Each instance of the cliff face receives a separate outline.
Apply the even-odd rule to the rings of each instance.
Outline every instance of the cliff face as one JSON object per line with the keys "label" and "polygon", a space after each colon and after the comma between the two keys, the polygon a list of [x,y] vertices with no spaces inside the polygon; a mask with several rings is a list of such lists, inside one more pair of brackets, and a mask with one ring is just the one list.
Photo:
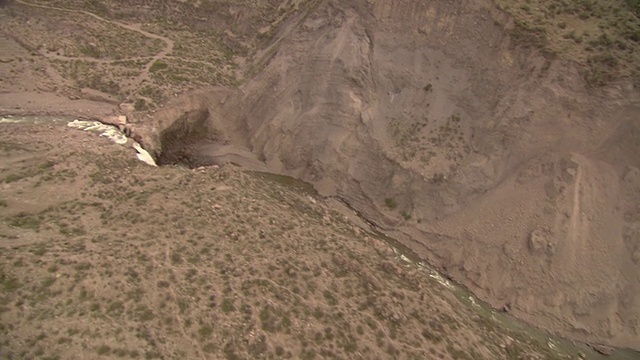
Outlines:
{"label": "cliff face", "polygon": [[214,162],[230,154],[273,171],[289,174],[314,184],[322,194],[339,196],[377,225],[394,235],[496,307],[507,304],[516,315],[540,326],[584,340],[633,347],[640,343],[640,159],[639,97],[636,91],[622,82],[597,91],[587,88],[573,65],[513,46],[507,32],[513,27],[510,19],[486,2],[404,1],[321,1],[311,13],[291,18],[254,62],[263,66],[239,91],[220,89],[204,91],[179,100],[156,116],[157,136],[148,139],[160,152],[162,139],[180,142],[172,133],[171,123],[185,114],[200,114],[209,120],[193,128],[206,129],[208,136],[195,136],[180,126],[188,157]]}

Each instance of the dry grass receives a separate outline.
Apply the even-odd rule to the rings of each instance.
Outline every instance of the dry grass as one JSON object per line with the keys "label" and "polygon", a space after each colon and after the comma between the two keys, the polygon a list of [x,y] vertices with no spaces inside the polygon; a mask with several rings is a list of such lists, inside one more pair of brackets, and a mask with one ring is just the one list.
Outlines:
{"label": "dry grass", "polygon": [[[20,358],[51,358],[68,359],[98,356],[177,359],[194,358],[254,359],[259,358],[353,358],[418,358],[493,359],[508,356],[516,347],[520,354],[556,356],[523,334],[511,333],[490,319],[474,313],[446,293],[440,285],[416,268],[398,260],[384,240],[351,224],[342,215],[324,205],[307,186],[288,178],[256,173],[245,173],[232,166],[202,171],[178,167],[152,168],[134,160],[125,150],[97,137],[91,147],[81,140],[89,135],[59,126],[47,131],[45,127],[25,129],[15,125],[2,127],[7,144],[21,144],[22,148],[3,152],[1,177],[24,172],[31,174],[1,188],[0,233],[5,242],[0,253],[0,328],[3,350]],[[8,170],[7,164],[27,158],[24,169]],[[507,334],[517,340],[503,348]],[[33,198],[45,199],[34,204]]]}
{"label": "dry grass", "polygon": [[[35,56],[43,56],[53,62],[56,71],[72,85],[66,92],[77,94],[82,87],[97,90],[123,101],[139,102],[138,109],[154,109],[166,98],[202,85],[238,86],[242,82],[240,65],[251,61],[256,51],[267,44],[275,29],[289,17],[303,12],[311,5],[310,1],[265,2],[241,1],[189,1],[181,2],[151,1],[130,3],[118,1],[47,1],[30,0],[22,2],[16,2],[6,10],[8,16],[1,26]],[[172,51],[160,56],[167,47],[167,41],[173,44]],[[166,39],[152,38],[140,31],[147,31]],[[165,68],[152,67],[154,63],[166,64]],[[126,27],[131,25],[139,26],[140,32]]]}

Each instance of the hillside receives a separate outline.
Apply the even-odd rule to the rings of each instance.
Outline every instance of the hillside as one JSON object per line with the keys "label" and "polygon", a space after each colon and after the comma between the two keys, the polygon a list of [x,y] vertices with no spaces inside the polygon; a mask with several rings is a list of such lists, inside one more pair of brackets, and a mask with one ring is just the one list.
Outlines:
{"label": "hillside", "polygon": [[[430,279],[417,276],[401,284],[390,278],[381,288],[405,293],[388,299],[396,311],[383,316],[403,319],[401,336],[391,329],[357,331],[361,299],[364,294],[350,292],[361,274],[386,274],[391,270],[375,267],[390,255],[368,230],[384,233],[488,303],[538,327],[579,341],[638,349],[640,342],[640,122],[638,5],[635,1],[581,2],[571,5],[554,1],[331,1],[142,1],[130,2],[15,0],[0,10],[2,38],[0,114],[51,114],[103,118],[107,115],[127,114],[131,135],[155,155],[162,168],[150,169],[131,163],[127,167],[157,180],[157,185],[131,183],[108,196],[124,158],[96,170],[111,173],[105,183],[83,166],[102,161],[95,157],[88,163],[72,154],[77,189],[68,199],[33,211],[43,217],[22,219],[16,203],[36,203],[59,191],[55,182],[45,195],[25,190],[47,169],[12,172],[30,156],[19,152],[6,158],[6,170],[5,194],[29,193],[6,201],[6,231],[22,231],[29,240],[45,222],[44,234],[74,230],[51,224],[50,211],[68,200],[82,203],[74,221],[89,221],[78,235],[83,242],[95,236],[86,226],[102,223],[107,236],[148,243],[152,268],[149,279],[172,275],[174,280],[142,282],[154,301],[145,305],[164,340],[148,342],[144,350],[167,357],[205,357],[205,346],[216,356],[250,358],[252,336],[234,333],[252,319],[268,345],[256,345],[265,357],[302,356],[379,358],[421,356],[432,348],[444,358],[517,358],[504,341],[506,328],[486,329],[446,294],[432,293],[463,333],[441,347],[428,336],[415,340],[426,319],[417,301]],[[191,325],[173,331],[160,325],[159,308],[176,312],[168,324],[186,319],[175,301],[197,277],[186,278],[189,254],[172,263],[172,250],[193,251],[212,234],[229,242],[211,257],[211,263],[191,267],[219,277],[195,286],[201,291],[221,285],[235,295],[254,276],[265,289],[242,293],[247,299],[274,296],[281,308],[296,307],[295,333],[264,330],[272,317],[252,312],[243,321],[236,309],[252,302],[240,297],[214,318],[206,318],[198,309],[188,318],[229,321],[229,326],[204,332],[217,340],[199,343]],[[306,343],[316,331],[324,332],[326,317],[306,317],[317,302],[331,301],[326,293],[304,293],[300,269],[320,264],[347,266],[350,275],[331,273],[322,283],[356,301],[333,300],[346,324],[339,341],[332,327],[329,343]],[[313,184],[317,196],[281,189],[270,194],[272,184],[245,169],[290,176]],[[123,305],[115,318],[100,303],[97,312],[118,329],[135,309],[119,296],[126,293],[109,285],[113,294],[93,294]],[[249,250],[260,224],[271,225],[268,219],[285,221],[272,248]],[[47,275],[23,279],[37,268],[16,272],[7,257],[3,264],[3,282],[27,285],[31,295]],[[360,229],[337,216],[316,219],[314,213],[333,213],[336,203],[354,210],[367,226]],[[531,357],[565,356],[526,339],[518,342]],[[90,261],[84,248],[73,255],[87,261],[116,262],[108,241]],[[296,271],[279,279],[273,260],[281,250]],[[139,197],[129,188],[170,197],[139,200],[146,216],[136,215],[131,204]],[[113,332],[112,343],[86,345],[112,355],[121,334],[131,335],[132,328]],[[13,259],[35,251],[19,241],[7,245]],[[11,127],[2,138],[20,149],[22,132]],[[346,247],[314,247],[318,232]],[[220,209],[233,209],[221,226],[207,222]],[[170,166],[223,166],[218,170],[194,171]],[[88,278],[105,285],[104,274],[93,266]],[[230,195],[205,204],[221,185]],[[122,245],[115,247],[130,264],[136,257]],[[242,265],[220,271],[218,262],[234,262],[237,257]],[[173,343],[194,353],[168,355]],[[105,230],[116,218],[127,230]],[[64,134],[52,127],[49,135],[55,144]],[[25,338],[17,337],[11,349],[25,349]],[[273,292],[281,285],[289,290],[283,300]],[[156,233],[140,221],[166,228]],[[355,350],[347,329],[358,333]],[[4,312],[16,319],[19,305]],[[264,202],[252,210],[246,199]],[[7,293],[8,304],[17,301],[15,293]],[[103,197],[100,204],[82,197]]]}
{"label": "hillside", "polygon": [[123,358],[168,359],[351,358],[382,359],[387,358],[494,359],[498,358],[557,359],[567,358],[566,350],[547,348],[546,340],[507,328],[492,317],[460,302],[449,290],[420,269],[400,259],[382,238],[357,226],[304,186],[285,178],[243,171],[232,165],[191,170],[183,167],[150,167],[134,159],[130,151],[103,138],[66,127],[66,121],[45,120],[39,124],[1,123],[0,206],[0,355],[9,359],[78,359]]}
{"label": "hillside", "polygon": [[584,79],[582,66],[518,44],[505,28],[512,25],[510,18],[490,4],[406,2],[383,5],[324,3],[297,28],[285,31],[263,70],[237,90],[205,90],[176,101],[155,115],[147,142],[154,151],[175,154],[191,163],[215,163],[217,156],[251,153],[246,163],[261,159],[269,170],[312,182],[323,195],[339,197],[380,228],[408,245],[425,258],[497,308],[507,305],[515,315],[541,326],[587,341],[602,341],[621,346],[638,346],[640,311],[640,244],[637,237],[639,192],[638,125],[639,97],[631,81],[621,79],[605,87],[596,89]]}

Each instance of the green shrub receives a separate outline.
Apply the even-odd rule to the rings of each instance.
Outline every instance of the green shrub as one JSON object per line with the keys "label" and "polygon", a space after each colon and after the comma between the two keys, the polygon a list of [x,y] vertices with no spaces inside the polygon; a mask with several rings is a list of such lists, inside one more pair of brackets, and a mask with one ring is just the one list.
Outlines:
{"label": "green shrub", "polygon": [[41,219],[37,215],[33,214],[29,214],[24,212],[21,212],[16,215],[10,218],[8,222],[10,226],[25,229],[38,230],[41,224]]}
{"label": "green shrub", "polygon": [[229,298],[224,298],[221,304],[221,310],[226,313],[227,313],[231,312],[235,310],[235,307],[233,303],[233,300]]}
{"label": "green shrub", "polygon": [[213,329],[211,326],[207,325],[203,325],[198,331],[198,334],[203,338],[205,338],[209,336],[213,333]]}
{"label": "green shrub", "polygon": [[161,60],[156,60],[152,65],[149,70],[151,72],[156,72],[168,68],[168,64],[165,62]]}
{"label": "green shrub", "polygon": [[626,0],[627,4],[630,10],[640,17],[640,0]]}
{"label": "green shrub", "polygon": [[98,355],[107,355],[111,352],[111,348],[107,345],[102,345],[98,347],[97,350]]}
{"label": "green shrub", "polygon": [[385,204],[388,208],[393,210],[394,209],[398,206],[397,205],[396,201],[392,198],[385,198]]}

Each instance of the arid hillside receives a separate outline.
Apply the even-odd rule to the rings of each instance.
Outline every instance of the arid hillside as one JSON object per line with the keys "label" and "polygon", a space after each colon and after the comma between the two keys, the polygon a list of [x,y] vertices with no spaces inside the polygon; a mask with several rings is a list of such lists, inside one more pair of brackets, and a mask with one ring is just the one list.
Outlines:
{"label": "arid hillside", "polygon": [[386,232],[400,238],[435,265],[497,307],[508,306],[514,314],[541,326],[589,341],[602,340],[620,346],[637,346],[640,339],[640,241],[638,237],[639,169],[639,96],[630,78],[620,77],[603,87],[595,87],[584,78],[587,67],[514,40],[514,20],[491,4],[407,1],[405,2],[324,2],[301,23],[283,28],[276,43],[264,51],[265,67],[237,90],[206,90],[177,101],[154,117],[157,133],[147,141],[154,148],[192,163],[216,161],[216,156],[228,156],[232,144],[236,155],[252,152],[246,164],[261,160],[269,170],[311,181],[323,195],[339,197]]}
{"label": "arid hillside", "polygon": [[581,352],[600,360],[597,353],[585,347],[573,348],[547,336],[505,327],[494,314],[463,303],[448,289],[444,280],[396,253],[383,237],[354,224],[308,187],[291,179],[260,173],[245,172],[233,165],[195,169],[180,167],[150,167],[134,158],[131,151],[104,138],[67,127],[64,118],[40,118],[37,124],[0,122],[0,338],[0,357],[11,359],[397,359],[569,359]]}
{"label": "arid hillside", "polygon": [[[638,77],[640,25],[636,1],[582,2],[574,6],[550,0],[518,1],[292,1],[39,1],[15,0],[1,10],[0,78],[0,114],[128,115],[133,134],[164,165],[206,166],[233,163],[242,168],[292,176],[314,185],[319,199],[344,204],[375,229],[397,240],[485,301],[543,329],[581,341],[639,349],[640,339],[640,118],[640,97]],[[186,194],[205,194],[215,186],[200,181],[188,186],[181,182],[173,184]],[[262,183],[239,171],[230,172],[257,197]],[[298,218],[299,202],[291,201],[281,217]],[[465,354],[472,358],[496,358],[491,349]],[[289,351],[295,359],[309,351],[306,343]],[[368,257],[353,268],[373,267],[377,260]],[[425,346],[391,344],[410,353]],[[387,352],[361,353],[364,358],[394,356]],[[272,355],[279,357],[274,338],[267,338]],[[289,258],[299,256],[293,245],[284,247]],[[177,217],[158,222],[165,226],[182,221]],[[154,313],[161,309],[161,300],[148,306]],[[501,347],[500,357],[518,358]],[[185,179],[201,174],[182,169]],[[224,347],[207,347],[222,357]],[[338,356],[357,357],[343,348]],[[245,195],[234,195],[237,203],[244,204]],[[179,203],[187,209],[195,198]],[[414,320],[403,304],[401,313]],[[186,224],[185,233],[199,224]],[[150,231],[141,239],[156,238]],[[231,259],[240,256],[228,248]],[[238,286],[245,281],[243,267]],[[305,256],[315,257],[311,246]],[[178,171],[168,166],[159,172]],[[453,353],[442,357],[464,358]],[[307,232],[308,219],[300,229]]]}

